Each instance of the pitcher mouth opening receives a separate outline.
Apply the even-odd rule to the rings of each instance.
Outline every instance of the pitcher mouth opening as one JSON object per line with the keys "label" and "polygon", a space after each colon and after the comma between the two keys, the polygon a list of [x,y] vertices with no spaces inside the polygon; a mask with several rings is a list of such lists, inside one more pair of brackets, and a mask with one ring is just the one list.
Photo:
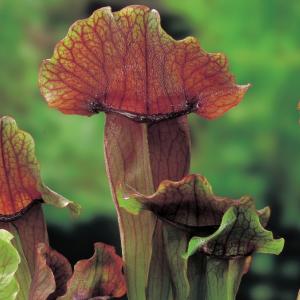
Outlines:
{"label": "pitcher mouth opening", "polygon": [[94,114],[102,112],[119,114],[140,123],[156,123],[162,121],[176,118],[193,112],[197,111],[198,107],[198,103],[195,101],[186,104],[184,108],[178,111],[173,111],[168,113],[148,114],[142,114],[129,111],[121,110],[106,106],[101,103],[92,100],[89,104],[89,111]]}
{"label": "pitcher mouth opening", "polygon": [[13,214],[7,214],[9,215],[1,214],[0,215],[0,222],[10,222],[15,221],[22,217],[25,214],[34,206],[38,204],[44,203],[43,199],[39,198],[41,199],[36,199],[34,200],[29,204],[25,207],[19,211]]}

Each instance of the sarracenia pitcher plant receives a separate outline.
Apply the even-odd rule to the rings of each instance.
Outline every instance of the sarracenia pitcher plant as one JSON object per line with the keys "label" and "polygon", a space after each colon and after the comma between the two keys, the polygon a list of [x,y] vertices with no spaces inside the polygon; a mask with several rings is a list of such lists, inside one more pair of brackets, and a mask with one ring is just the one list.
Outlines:
{"label": "sarracenia pitcher plant", "polygon": [[120,297],[126,292],[125,282],[122,272],[122,259],[116,255],[113,247],[100,243],[95,243],[95,253],[91,258],[77,262],[73,270],[67,259],[49,246],[47,230],[42,210],[42,203],[51,204],[59,208],[68,207],[73,214],[78,214],[80,207],[76,204],[51,190],[42,182],[39,165],[34,152],[34,142],[31,136],[18,128],[16,123],[11,117],[1,117],[0,122],[0,300],[46,300],[97,299],[108,299],[113,296]]}
{"label": "sarracenia pitcher plant", "polygon": [[66,37],[57,44],[52,58],[44,61],[40,67],[39,80],[41,92],[50,107],[55,108],[66,114],[89,116],[103,111],[106,115],[104,147],[107,173],[118,217],[128,295],[129,300],[159,300],[234,299],[242,276],[249,269],[252,253],[257,252],[278,254],[283,249],[283,239],[274,240],[271,232],[265,229],[269,215],[269,208],[257,211],[251,198],[247,196],[237,200],[215,196],[205,177],[196,174],[189,175],[191,145],[187,115],[193,112],[204,118],[211,119],[219,117],[241,101],[250,85],[236,85],[233,75],[229,73],[227,59],[222,53],[206,53],[195,38],[189,37],[178,41],[169,36],[161,27],[159,13],[144,6],[129,6],[115,13],[108,7],[97,10],[89,18],[75,22],[71,27]]}

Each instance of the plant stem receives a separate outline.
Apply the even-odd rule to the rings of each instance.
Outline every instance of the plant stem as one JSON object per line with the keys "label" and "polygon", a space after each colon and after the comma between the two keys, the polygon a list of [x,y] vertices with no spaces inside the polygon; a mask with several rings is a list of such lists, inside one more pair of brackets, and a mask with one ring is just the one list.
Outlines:
{"label": "plant stem", "polygon": [[146,300],[168,299],[171,295],[171,280],[164,253],[161,222],[152,214],[145,211],[136,216],[128,213],[118,205],[117,192],[120,185],[129,186],[140,193],[148,195],[153,193],[161,181],[166,179],[173,180],[179,180],[188,173],[190,161],[190,139],[186,116],[157,123],[138,123],[127,118],[116,114],[107,114],[106,120],[104,145],[105,145],[106,166],[114,201],[117,211],[120,229],[123,257],[125,264],[125,274],[127,282],[129,300]]}
{"label": "plant stem", "polygon": [[189,259],[189,273],[190,291],[189,300],[202,299],[206,299],[211,300],[215,299],[234,300],[236,296],[244,270],[247,258],[245,257],[229,259],[220,259],[208,256],[204,254],[198,253]]}

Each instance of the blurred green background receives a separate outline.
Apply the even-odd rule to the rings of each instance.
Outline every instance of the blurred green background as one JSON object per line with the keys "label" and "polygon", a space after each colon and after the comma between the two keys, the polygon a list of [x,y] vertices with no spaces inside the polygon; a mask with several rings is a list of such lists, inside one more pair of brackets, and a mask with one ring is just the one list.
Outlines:
{"label": "blurred green background", "polygon": [[300,99],[300,0],[294,0],[225,0],[191,0],[137,1],[46,0],[0,0],[0,115],[12,115],[21,128],[31,133],[35,140],[37,156],[41,163],[43,179],[51,188],[82,205],[83,209],[80,219],[72,219],[66,211],[47,207],[46,213],[49,224],[49,233],[52,244],[73,261],[91,254],[93,241],[100,240],[119,246],[116,218],[105,173],[103,153],[103,132],[104,114],[88,118],[64,115],[48,108],[40,95],[37,81],[39,65],[42,59],[50,57],[56,42],[65,35],[69,26],[77,19],[87,17],[94,9],[109,5],[117,10],[129,4],[145,4],[160,11],[164,29],[177,39],[190,35],[198,37],[203,48],[210,52],[224,52],[228,57],[231,69],[240,84],[251,83],[252,87],[241,104],[216,121],[205,121],[193,115],[189,116],[192,133],[192,171],[205,175],[213,186],[215,194],[238,197],[247,193],[255,198],[258,209],[269,204],[273,210],[269,227],[275,234],[286,238],[286,246],[281,256],[256,255],[250,273],[246,275],[242,283],[238,299],[272,300],[295,299],[300,283],[300,181],[300,142],[297,103]]}

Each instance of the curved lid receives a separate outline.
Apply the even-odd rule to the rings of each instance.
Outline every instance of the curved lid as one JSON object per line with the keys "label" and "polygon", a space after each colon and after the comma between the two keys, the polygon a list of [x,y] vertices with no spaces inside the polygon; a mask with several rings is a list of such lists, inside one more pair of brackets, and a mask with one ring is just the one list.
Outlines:
{"label": "curved lid", "polygon": [[39,80],[41,92],[47,101],[50,107],[54,107],[67,114],[91,115],[100,111],[111,112],[117,112],[140,121],[156,121],[174,117],[194,111],[206,118],[216,118],[240,102],[249,85],[236,85],[233,77],[228,71],[227,60],[225,56],[219,53],[212,54],[204,52],[195,38],[190,37],[177,41],[168,35],[160,26],[160,17],[157,11],[144,6],[129,6],[117,12],[112,13],[110,7],[105,7],[95,11],[89,18],[75,22],[71,27],[66,37],[57,44],[52,59],[43,61],[40,71]]}
{"label": "curved lid", "polygon": [[19,129],[14,119],[8,116],[0,117],[0,222],[10,222],[20,217],[35,204],[42,201],[58,207],[68,207],[74,215],[79,214],[80,206],[73,202],[68,200],[50,189],[43,182],[40,173],[40,166],[35,154],[35,146],[33,138],[26,132]]}

